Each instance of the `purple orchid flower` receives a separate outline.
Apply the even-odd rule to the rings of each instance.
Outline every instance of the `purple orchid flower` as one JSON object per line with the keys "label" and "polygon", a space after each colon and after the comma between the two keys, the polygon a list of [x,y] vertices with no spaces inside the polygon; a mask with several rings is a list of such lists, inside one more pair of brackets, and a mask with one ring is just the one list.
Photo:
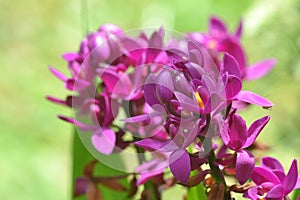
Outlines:
{"label": "purple orchid flower", "polygon": [[188,131],[178,130],[178,132],[174,138],[166,139],[162,141],[150,138],[147,138],[134,143],[136,145],[145,149],[149,151],[156,151],[169,153],[168,162],[171,171],[176,179],[183,183],[187,182],[190,176],[191,167],[191,163],[190,156],[186,148],[193,143],[194,139],[198,136],[199,128],[198,126],[199,122],[194,125],[192,130]]}
{"label": "purple orchid flower", "polygon": [[244,196],[249,199],[256,200],[260,199],[273,200],[283,200],[290,193],[295,189],[299,188],[299,179],[297,161],[294,159],[287,174],[285,174],[284,170],[280,162],[274,158],[270,157],[264,157],[261,162],[261,166],[255,167],[251,176],[252,181],[257,185],[253,187],[246,192]]}
{"label": "purple orchid flower", "polygon": [[247,66],[246,56],[244,51],[240,43],[241,34],[242,34],[243,25],[242,20],[239,24],[236,30],[233,34],[229,33],[227,27],[223,21],[216,17],[211,17],[209,24],[209,31],[207,34],[205,33],[194,32],[189,34],[189,37],[193,40],[200,43],[202,45],[207,49],[215,63],[220,67],[220,62],[218,59],[219,54],[226,52],[234,56],[239,66],[241,74],[241,78],[245,80],[251,80],[260,78],[267,74],[273,67],[277,62],[273,59],[267,59],[255,64],[248,67]]}
{"label": "purple orchid flower", "polygon": [[251,152],[245,149],[252,145],[255,140],[259,134],[271,118],[268,115],[259,119],[252,123],[248,130],[247,129],[246,123],[242,117],[235,113],[231,113],[227,118],[223,126],[220,131],[221,137],[225,145],[230,149],[236,152],[236,177],[240,184],[244,184],[250,177],[252,173],[255,163],[254,157]]}
{"label": "purple orchid flower", "polygon": [[92,124],[85,124],[79,121],[69,117],[59,116],[59,118],[63,120],[73,124],[77,127],[82,131],[93,131],[93,134],[91,138],[92,143],[95,148],[100,152],[106,155],[108,155],[112,153],[115,147],[116,139],[116,135],[114,131],[110,127],[114,119],[118,112],[118,106],[116,102],[111,100],[107,95],[103,94],[97,99],[86,99],[79,111],[78,115],[84,115],[89,114],[92,120]]}

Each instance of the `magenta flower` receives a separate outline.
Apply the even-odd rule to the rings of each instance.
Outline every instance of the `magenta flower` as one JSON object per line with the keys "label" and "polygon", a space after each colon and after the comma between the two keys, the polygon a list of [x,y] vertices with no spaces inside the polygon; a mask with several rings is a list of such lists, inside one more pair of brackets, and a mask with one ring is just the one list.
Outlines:
{"label": "magenta flower", "polygon": [[172,139],[167,139],[160,141],[156,139],[148,138],[135,142],[136,145],[141,147],[149,151],[154,151],[165,152],[169,153],[168,162],[171,171],[176,179],[183,183],[187,182],[190,176],[191,166],[191,161],[190,156],[186,148],[193,143],[194,139],[198,136],[198,133],[200,129],[196,123],[192,130],[188,131],[187,130],[188,134],[184,133],[183,130],[178,130],[176,136]]}
{"label": "magenta flower", "polygon": [[268,122],[270,118],[269,115],[259,119],[252,123],[248,130],[247,129],[246,123],[242,117],[235,113],[231,113],[227,118],[221,131],[220,132],[223,141],[226,146],[230,149],[236,152],[236,176],[240,184],[244,184],[250,177],[252,173],[255,163],[254,157],[251,152],[245,149],[252,145],[255,140],[259,134]]}
{"label": "magenta flower", "polygon": [[297,161],[294,159],[287,174],[285,174],[284,170],[280,162],[273,158],[269,157],[264,157],[261,162],[261,166],[253,168],[253,173],[251,176],[252,181],[257,185],[249,189],[245,195],[248,198],[254,200],[262,199],[271,200],[282,200],[290,193],[295,189],[299,188],[299,181]]}
{"label": "magenta flower", "polygon": [[198,32],[190,33],[189,36],[194,41],[198,42],[205,47],[216,64],[220,67],[220,62],[218,59],[219,54],[224,52],[228,53],[233,56],[236,60],[239,66],[241,74],[241,78],[247,80],[251,80],[260,78],[268,73],[273,67],[277,62],[273,59],[267,59],[255,64],[248,67],[247,66],[246,56],[244,51],[240,43],[240,39],[242,32],[243,25],[241,20],[236,30],[233,34],[229,33],[228,29],[223,21],[216,17],[211,17],[209,24],[209,33],[202,33]]}

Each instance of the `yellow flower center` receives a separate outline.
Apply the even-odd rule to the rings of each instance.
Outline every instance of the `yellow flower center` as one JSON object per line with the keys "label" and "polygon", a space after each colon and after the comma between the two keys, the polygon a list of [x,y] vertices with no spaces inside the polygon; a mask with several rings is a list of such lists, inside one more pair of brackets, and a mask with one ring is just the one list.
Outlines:
{"label": "yellow flower center", "polygon": [[204,104],[201,97],[200,98],[200,94],[197,92],[194,93],[194,94],[197,102],[200,108],[201,106],[202,110],[204,108]]}

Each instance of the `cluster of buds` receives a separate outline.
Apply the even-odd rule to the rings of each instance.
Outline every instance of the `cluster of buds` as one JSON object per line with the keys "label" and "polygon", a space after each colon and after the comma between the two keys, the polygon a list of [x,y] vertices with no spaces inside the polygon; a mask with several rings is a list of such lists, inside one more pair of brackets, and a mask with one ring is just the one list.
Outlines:
{"label": "cluster of buds", "polygon": [[[255,166],[257,159],[251,150],[257,148],[255,140],[270,120],[269,116],[260,117],[248,127],[239,112],[251,105],[269,108],[274,105],[271,101],[253,92],[242,90],[243,81],[257,79],[267,74],[275,63],[275,59],[268,59],[249,66],[240,39],[242,32],[242,22],[234,33],[230,33],[224,23],[216,17],[212,17],[209,22],[209,33],[196,32],[186,34],[180,39],[173,37],[168,42],[164,40],[165,30],[161,28],[148,35],[142,31],[137,37],[130,36],[117,26],[110,24],[102,25],[97,32],[89,33],[82,42],[78,52],[64,54],[63,58],[68,62],[71,78],[50,66],[50,70],[55,76],[64,82],[66,88],[74,93],[63,100],[48,96],[48,100],[71,108],[76,111],[76,117],[72,118],[59,115],[59,118],[73,124],[82,132],[91,132],[90,142],[96,151],[107,156],[132,149],[136,149],[140,164],[131,172],[119,177],[94,178],[92,173],[77,179],[75,190],[76,195],[87,193],[89,187],[97,188],[96,183],[108,184],[111,189],[127,190],[116,180],[133,176],[134,183],[129,196],[135,195],[131,191],[137,191],[138,187],[148,182],[154,183],[156,190],[156,198],[160,199],[160,193],[176,184],[191,187],[201,184],[206,188],[206,193],[209,199],[231,199],[234,192],[243,193],[246,199],[284,199],[292,191],[300,186],[298,175],[297,160],[293,161],[289,172],[285,174],[283,167],[275,158],[263,157],[260,166]],[[235,179],[235,183],[228,184],[228,177]],[[146,190],[142,194],[142,199],[146,199],[148,194]],[[173,175],[170,179],[169,172]]]}

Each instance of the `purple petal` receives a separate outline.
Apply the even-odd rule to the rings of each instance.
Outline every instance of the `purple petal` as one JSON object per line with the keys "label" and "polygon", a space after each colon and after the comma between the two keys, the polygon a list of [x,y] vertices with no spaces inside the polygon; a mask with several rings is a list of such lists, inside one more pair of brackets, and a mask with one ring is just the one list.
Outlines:
{"label": "purple petal", "polygon": [[231,100],[240,92],[242,88],[242,84],[241,79],[235,76],[230,76],[232,75],[228,76],[228,78],[227,82],[225,86],[226,98],[227,100]]}
{"label": "purple petal", "polygon": [[277,169],[278,170],[284,171],[284,169],[280,162],[274,158],[270,157],[265,157],[263,158],[262,158],[261,162],[261,166],[269,169],[273,170]]}
{"label": "purple petal", "polygon": [[149,114],[144,114],[140,115],[132,117],[127,118],[120,120],[128,123],[132,123],[136,122],[134,123],[141,122],[146,122],[152,119],[150,118],[153,117]]}
{"label": "purple petal", "polygon": [[78,58],[78,54],[73,52],[69,52],[71,53],[66,53],[62,55],[63,59],[69,62],[71,62],[77,59]]}
{"label": "purple petal", "polygon": [[144,93],[145,101],[152,107],[153,105],[160,104],[160,102],[157,96],[156,90],[156,86],[155,81],[156,83],[155,75],[151,74],[147,77],[144,87]]}
{"label": "purple petal", "polygon": [[234,150],[238,150],[242,148],[243,144],[246,142],[247,138],[247,129],[245,120],[240,116],[236,114],[233,114],[231,118],[230,120],[229,118],[229,133],[230,141],[228,145],[228,147],[234,149]]}
{"label": "purple petal", "polygon": [[221,70],[222,73],[228,72],[228,75],[233,75],[239,78],[241,77],[241,75],[238,63],[237,62],[233,56],[228,54],[229,53],[225,53],[225,54],[222,61],[220,70]]}
{"label": "purple petal", "polygon": [[244,197],[246,197],[254,200],[259,199],[258,192],[258,186],[255,186],[251,188],[245,192]]}
{"label": "purple petal", "polygon": [[294,159],[292,163],[289,171],[283,184],[285,189],[285,195],[288,195],[294,188],[297,182],[298,176],[298,171],[297,160]]}
{"label": "purple petal", "polygon": [[238,42],[239,41],[234,40],[230,38],[229,38],[222,41],[219,46],[220,49],[218,50],[226,52],[234,57],[236,61],[238,64],[239,69],[241,76],[242,78],[244,74],[246,69],[246,61],[245,54],[242,47],[241,46]]}
{"label": "purple petal", "polygon": [[88,131],[95,130],[97,126],[93,125],[88,125],[78,121],[72,118],[59,115],[58,114],[58,118],[69,123],[73,124],[77,127],[81,129],[83,131]]}
{"label": "purple petal", "polygon": [[260,96],[259,95],[249,91],[242,91],[237,95],[235,96],[234,100],[236,100],[244,102],[251,104],[253,104],[264,107],[265,108],[269,108],[273,106],[274,106],[274,104],[268,100]]}
{"label": "purple petal", "polygon": [[181,107],[185,110],[193,112],[197,112],[199,111],[199,107],[195,100],[191,98],[182,93],[174,91],[175,95],[179,102]]}
{"label": "purple petal", "polygon": [[168,152],[177,150],[179,147],[172,141],[171,140],[161,141],[149,138],[147,138],[142,140],[141,140],[134,143],[136,145],[145,149],[145,150],[154,151],[158,150],[160,151],[164,151]]}
{"label": "purple petal", "polygon": [[[300,187],[300,177],[298,175],[297,182],[294,189],[299,189]],[[299,195],[299,197],[300,197],[300,196]]]}
{"label": "purple petal", "polygon": [[136,185],[139,186],[143,184],[152,178],[158,175],[163,174],[164,170],[164,168],[156,170],[152,170],[148,172],[141,173],[139,179],[137,181]]}
{"label": "purple petal", "polygon": [[272,170],[273,173],[277,176],[281,183],[283,183],[286,178],[286,176],[284,172],[285,171],[277,170]]}
{"label": "purple petal", "polygon": [[141,165],[137,167],[136,172],[137,170],[140,174],[140,176],[137,182],[137,186],[143,184],[152,178],[158,175],[163,173],[165,169],[168,165],[168,163],[163,160],[159,159],[155,159],[148,162],[145,162]]}
{"label": "purple petal", "polygon": [[284,197],[284,189],[282,185],[280,184],[275,186],[268,192],[267,191],[266,199],[277,200],[282,200]]}
{"label": "purple petal", "polygon": [[121,28],[114,24],[104,24],[99,28],[99,32],[108,32],[114,34],[119,34],[123,33],[123,30]]}
{"label": "purple petal", "polygon": [[181,149],[176,151],[175,151],[170,155],[169,159],[169,163],[170,169],[172,173],[176,179],[183,183],[187,183],[188,180],[190,176],[191,166],[190,161],[190,157],[188,153],[185,149]]}
{"label": "purple petal", "polygon": [[174,87],[172,77],[169,71],[165,70],[158,75],[157,80],[157,94],[162,103],[166,103],[170,101],[172,99],[173,95]]}
{"label": "purple petal", "polygon": [[186,59],[187,55],[187,54],[177,49],[169,49],[167,50],[166,51],[167,55],[170,63],[173,64],[183,60],[184,56]]}
{"label": "purple petal", "polygon": [[101,128],[94,132],[94,133],[91,138],[93,146],[101,153],[108,155],[112,153],[115,146],[116,138],[115,132],[113,131],[114,130]]}
{"label": "purple petal", "polygon": [[64,82],[66,82],[68,79],[63,73],[57,70],[53,67],[49,67],[49,68],[53,75],[57,76],[56,77]]}
{"label": "purple petal", "polygon": [[243,21],[241,20],[236,30],[235,35],[237,38],[237,39],[241,39],[240,38],[242,34],[243,28]]}
{"label": "purple petal", "polygon": [[211,35],[218,37],[222,36],[227,34],[227,29],[225,25],[219,18],[215,17],[211,17],[210,19],[209,26],[209,31]]}
{"label": "purple petal", "polygon": [[65,84],[65,87],[68,89],[74,91],[72,90],[78,91],[82,90],[89,86],[91,84],[87,81],[82,79],[76,78],[76,79],[74,78],[70,78],[72,79],[68,79]]}
{"label": "purple petal", "polygon": [[236,165],[236,176],[238,181],[241,185],[245,183],[250,177],[252,173],[255,164],[255,160],[254,157],[250,152],[243,150],[237,152]]}
{"label": "purple petal", "polygon": [[265,182],[270,182],[276,184],[281,184],[281,183],[277,176],[273,173],[267,169],[262,167],[254,167],[253,172],[251,178],[252,180],[255,184],[260,185]]}
{"label": "purple petal", "polygon": [[155,48],[160,49],[162,46],[162,42],[163,32],[159,33],[161,32],[154,32],[151,36],[151,37],[149,41],[149,47],[151,48]]}
{"label": "purple petal", "polygon": [[54,103],[60,104],[61,105],[68,106],[68,105],[65,100],[62,100],[51,96],[47,96],[46,99]]}
{"label": "purple petal", "polygon": [[270,118],[268,115],[257,120],[253,123],[252,124],[248,130],[248,137],[246,142],[243,148],[246,148],[253,144],[257,137],[265,126],[269,122]]}
{"label": "purple petal", "polygon": [[267,59],[253,65],[247,68],[244,79],[247,80],[252,80],[260,78],[264,76],[273,68],[276,63],[276,60],[274,59]]}

